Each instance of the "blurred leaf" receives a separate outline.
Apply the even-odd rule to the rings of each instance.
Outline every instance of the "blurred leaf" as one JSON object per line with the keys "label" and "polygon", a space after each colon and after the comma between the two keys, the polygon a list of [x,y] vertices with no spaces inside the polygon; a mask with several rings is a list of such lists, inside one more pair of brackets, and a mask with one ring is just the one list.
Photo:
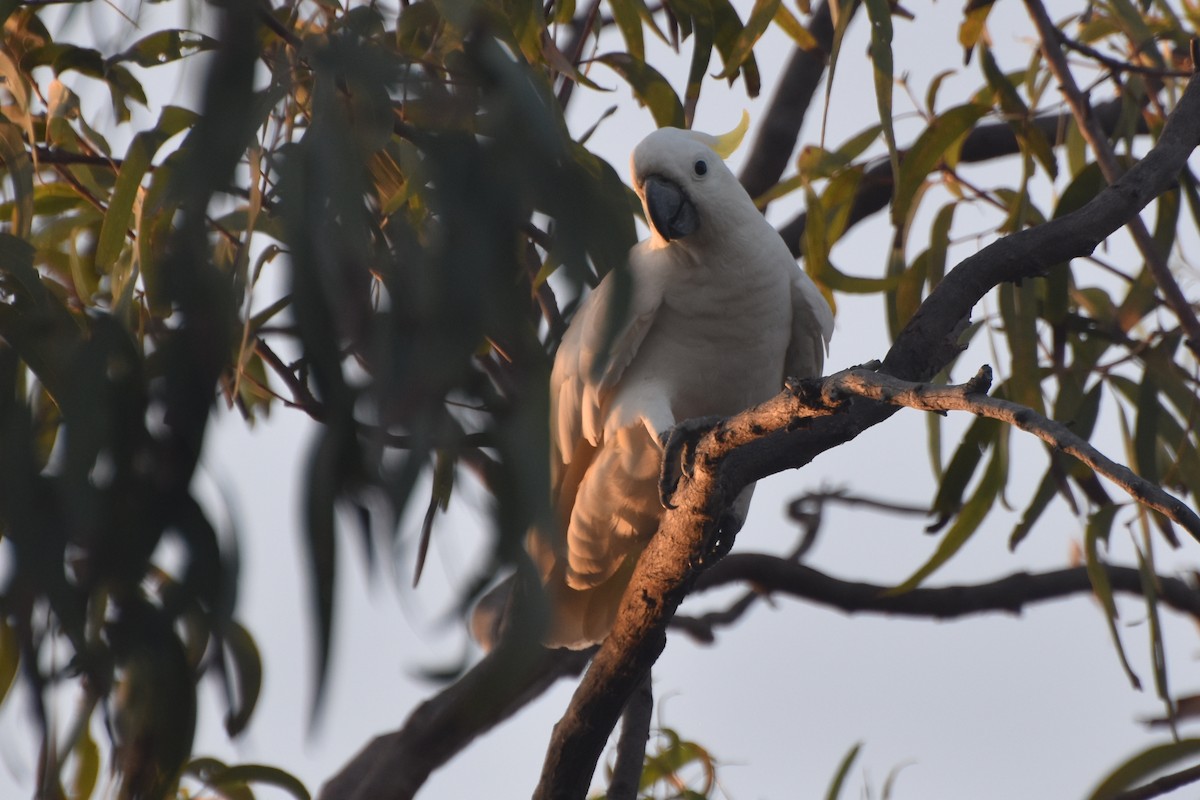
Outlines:
{"label": "blurred leaf", "polygon": [[0,616],[0,705],[2,705],[7,696],[16,676],[20,658],[19,642],[15,630],[4,616]]}
{"label": "blurred leaf", "polygon": [[91,797],[97,785],[101,761],[101,756],[99,748],[88,726],[84,725],[80,732],[79,737],[71,751],[71,755],[74,759],[74,771],[70,791],[71,800],[86,800]]}
{"label": "blurred leaf", "polygon": [[729,72],[729,68],[736,63],[742,75],[748,97],[752,98],[757,97],[761,88],[761,82],[756,60],[751,50],[740,62],[735,62],[739,55],[737,50],[744,28],[736,10],[729,0],[708,0],[711,7],[715,30],[714,43],[729,74],[727,78],[732,85],[738,71]]}
{"label": "blurred leaf", "polygon": [[28,154],[20,129],[0,116],[0,159],[6,167],[14,195],[15,202],[12,208],[11,228],[12,234],[23,239],[29,237],[32,225],[34,196],[32,161]]}
{"label": "blurred leaf", "polygon": [[119,54],[108,59],[109,63],[129,61],[143,67],[152,67],[171,62],[216,47],[216,40],[198,32],[175,29],[167,29],[154,32],[144,37]]}
{"label": "blurred leaf", "polygon": [[628,53],[624,54],[630,62],[636,65],[635,69],[649,68],[646,62],[643,35],[642,21],[638,6],[641,5],[641,0],[610,0],[609,4],[613,14],[613,18],[628,48]]}
{"label": "blurred leaf", "polygon": [[309,458],[306,479],[307,488],[305,506],[308,563],[314,594],[317,667],[314,681],[311,711],[311,720],[315,720],[320,709],[327,681],[332,633],[336,567],[336,539],[334,506],[345,457],[340,440],[341,434],[333,429],[325,429],[318,434],[317,441]]}
{"label": "blurred leaf", "polygon": [[840,762],[834,777],[826,793],[826,800],[836,800],[840,797],[846,779],[862,747],[862,741],[852,746]]}
{"label": "blurred leaf", "polygon": [[986,22],[994,4],[994,0],[985,2],[968,3],[964,11],[964,17],[958,31],[958,41],[964,51],[964,63],[969,63],[970,57],[978,42],[984,37],[986,30]]}
{"label": "blurred leaf", "polygon": [[1131,757],[1109,773],[1089,795],[1089,800],[1115,800],[1122,792],[1143,780],[1151,777],[1178,762],[1192,757],[1200,751],[1200,739],[1185,739],[1151,747]]}
{"label": "blurred leaf", "polygon": [[224,633],[224,645],[232,671],[232,679],[229,689],[229,706],[224,723],[227,734],[234,738],[243,732],[256,707],[262,685],[262,664],[260,654],[252,635],[238,622],[230,622]]}
{"label": "blurred leaf", "polygon": [[230,766],[210,777],[208,783],[219,789],[226,785],[249,784],[261,784],[278,788],[286,792],[298,800],[310,800],[311,796],[301,781],[293,775],[283,770],[271,766],[256,764],[241,764]]}
{"label": "blurred leaf", "polygon": [[106,273],[116,260],[122,248],[133,210],[134,202],[142,181],[156,152],[168,139],[194,124],[197,116],[193,111],[174,106],[165,106],[156,126],[135,136],[131,143],[119,173],[97,243],[96,254],[97,267]]}

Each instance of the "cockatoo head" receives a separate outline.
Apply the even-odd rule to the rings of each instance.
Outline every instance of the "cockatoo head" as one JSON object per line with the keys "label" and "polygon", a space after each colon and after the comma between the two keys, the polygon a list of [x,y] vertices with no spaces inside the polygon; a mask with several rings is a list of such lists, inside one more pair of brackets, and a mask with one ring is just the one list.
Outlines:
{"label": "cockatoo head", "polygon": [[635,190],[643,202],[643,207],[654,236],[665,243],[686,238],[718,222],[729,219],[730,206],[744,205],[748,199],[740,184],[722,160],[736,148],[748,125],[748,116],[743,112],[742,121],[736,129],[723,137],[675,128],[662,128],[650,134],[635,148],[631,156],[631,174]]}

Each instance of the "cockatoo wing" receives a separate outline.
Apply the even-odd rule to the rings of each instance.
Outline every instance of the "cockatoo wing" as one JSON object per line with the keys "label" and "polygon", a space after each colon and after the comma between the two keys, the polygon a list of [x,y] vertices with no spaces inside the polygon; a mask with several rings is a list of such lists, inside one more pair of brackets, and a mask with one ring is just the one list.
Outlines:
{"label": "cockatoo wing", "polygon": [[830,306],[818,288],[803,270],[797,267],[791,284],[792,314],[791,338],[785,358],[785,378],[792,377],[803,378],[820,376],[823,370],[824,360],[834,327],[834,318]]}
{"label": "cockatoo wing", "polygon": [[638,266],[638,247],[631,254],[632,285],[626,308],[619,308],[615,276],[609,276],[583,301],[561,342],[551,376],[551,422],[555,461],[565,465],[572,463],[581,440],[596,448],[601,441],[613,392],[648,332],[662,303],[664,286],[661,276]]}

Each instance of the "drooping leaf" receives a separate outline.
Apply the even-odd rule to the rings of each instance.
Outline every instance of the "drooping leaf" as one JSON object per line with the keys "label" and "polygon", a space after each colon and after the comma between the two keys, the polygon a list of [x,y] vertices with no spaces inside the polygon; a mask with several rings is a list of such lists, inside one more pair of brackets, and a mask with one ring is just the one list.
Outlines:
{"label": "drooping leaf", "polygon": [[871,27],[869,51],[872,63],[876,101],[891,164],[894,185],[898,185],[899,169],[899,156],[893,123],[892,101],[894,78],[892,51],[893,32],[891,18],[892,9],[887,0],[866,0],[866,6]]}
{"label": "drooping leaf", "polygon": [[943,159],[952,159],[962,140],[972,128],[990,109],[983,104],[964,104],[951,109],[936,117],[906,152],[900,166],[900,176],[896,186],[892,210],[893,225],[904,220],[920,186]]}
{"label": "drooping leaf", "polygon": [[[950,527],[943,535],[933,555],[909,577],[894,588],[888,594],[902,594],[918,587],[930,575],[949,560],[969,539],[977,530],[1002,492],[1007,472],[1007,460],[1004,456],[1005,448],[998,444],[993,447],[993,453],[973,494],[962,506]],[[947,470],[947,475],[952,474],[953,462]]]}
{"label": "drooping leaf", "polygon": [[168,139],[194,124],[197,117],[193,111],[175,106],[168,106],[163,109],[156,127],[135,136],[126,154],[113,191],[96,246],[96,263],[100,270],[107,271],[117,259],[122,247],[133,211],[136,194],[155,154]]}
{"label": "drooping leaf", "polygon": [[610,67],[629,84],[639,102],[650,110],[658,127],[685,127],[684,109],[677,95],[665,78],[653,67],[624,53],[609,53],[600,56],[595,59]]}
{"label": "drooping leaf", "polygon": [[826,793],[826,800],[839,800],[844,784],[862,747],[863,742],[858,742],[852,746],[843,757]]}
{"label": "drooping leaf", "polygon": [[1112,800],[1126,790],[1144,780],[1181,761],[1192,758],[1200,752],[1200,739],[1184,739],[1153,746],[1131,757],[1110,772],[1097,786],[1089,796],[1089,800]]}

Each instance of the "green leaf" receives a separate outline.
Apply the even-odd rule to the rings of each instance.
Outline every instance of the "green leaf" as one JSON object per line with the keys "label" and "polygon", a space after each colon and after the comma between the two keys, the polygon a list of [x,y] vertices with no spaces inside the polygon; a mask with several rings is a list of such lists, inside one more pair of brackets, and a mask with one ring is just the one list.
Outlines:
{"label": "green leaf", "polygon": [[[978,529],[1002,491],[1007,473],[1006,448],[998,443],[975,491],[959,512],[950,528],[943,536],[933,555],[907,579],[887,593],[892,595],[904,593],[916,588],[930,575],[951,558]],[[951,474],[952,467],[947,470],[947,475]]]}
{"label": "green leaf", "polygon": [[963,20],[959,27],[958,38],[959,44],[964,48],[964,62],[969,62],[970,54],[986,32],[986,21],[995,2],[982,2],[973,4],[968,3],[965,11]]}
{"label": "green leaf", "polygon": [[892,211],[893,224],[899,224],[908,216],[910,206],[927,175],[942,162],[955,159],[963,138],[980,119],[991,110],[987,105],[971,103],[952,108],[934,119],[906,152],[900,164],[900,175],[896,190]]}
{"label": "green leaf", "polygon": [[331,428],[321,431],[309,460],[306,480],[307,486],[305,513],[309,570],[313,584],[316,620],[317,667],[313,689],[312,720],[315,721],[321,705],[327,681],[332,634],[336,565],[335,505],[341,457],[338,432]]}
{"label": "green leaf", "polygon": [[224,785],[231,785],[251,783],[268,785],[284,790],[298,800],[311,800],[311,796],[301,781],[293,775],[276,767],[258,764],[242,764],[228,767],[208,780],[214,787],[219,788]]}
{"label": "green leaf", "polygon": [[873,66],[874,85],[878,110],[891,164],[894,185],[898,185],[899,159],[893,123],[893,105],[894,73],[892,48],[893,30],[891,18],[891,7],[888,0],[866,0],[866,7],[871,26],[869,51]]}
{"label": "green leaf", "polygon": [[658,127],[685,127],[684,111],[678,97],[665,78],[655,69],[643,61],[638,60],[625,53],[610,53],[599,56],[596,60],[607,65],[621,76],[631,87],[637,100],[644,106],[649,108]]}
{"label": "green leaf", "polygon": [[101,762],[99,747],[91,734],[90,726],[85,725],[81,728],[79,737],[71,751],[74,761],[74,767],[70,793],[72,800],[86,800],[92,796],[97,784]]}
{"label": "green leaf", "polygon": [[117,178],[96,246],[96,260],[98,269],[107,272],[115,262],[122,249],[133,211],[134,202],[142,181],[151,164],[153,157],[168,139],[194,124],[197,118],[195,112],[177,106],[165,106],[156,126],[135,136],[128,150]]}
{"label": "green leaf", "polygon": [[31,232],[34,206],[33,167],[21,130],[15,125],[0,117],[0,159],[7,169],[15,201],[12,208],[11,229],[12,233],[22,239],[28,238]]}
{"label": "green leaf", "polygon": [[647,67],[645,56],[642,22],[638,7],[640,0],[610,0],[609,5],[612,11],[613,19],[621,33],[628,50],[628,58],[642,67]]}
{"label": "green leaf", "polygon": [[[736,58],[735,50],[743,32],[743,26],[736,10],[729,0],[709,0],[712,11],[715,32],[714,43],[724,62],[727,68]],[[751,51],[739,65],[747,93],[750,98],[757,97],[761,88],[761,80],[754,55]],[[728,77],[731,84],[736,76],[736,71]]]}
{"label": "green leaf", "polygon": [[1129,788],[1180,761],[1191,758],[1200,752],[1200,739],[1184,739],[1148,748],[1125,761],[1106,776],[1089,796],[1089,800],[1112,800]]}
{"label": "green leaf", "polygon": [[1022,149],[1026,157],[1031,155],[1038,160],[1052,179],[1057,176],[1057,163],[1050,144],[1041,129],[1031,124],[1031,117],[1028,107],[1018,93],[1013,78],[1003,73],[986,44],[981,42],[979,48],[981,55],[981,66],[989,85],[996,94],[1007,122],[1023,146]]}
{"label": "green leaf", "polygon": [[6,617],[0,615],[0,705],[2,705],[16,677],[20,658],[19,653],[19,643],[16,631],[10,624]]}
{"label": "green leaf", "polygon": [[830,262],[829,253],[833,243],[829,238],[828,210],[824,206],[823,201],[810,187],[806,187],[807,223],[805,229],[805,270],[819,283],[833,290],[864,294],[888,291],[896,286],[899,276],[894,275],[883,278],[869,278],[853,276],[841,272]]}
{"label": "green leaf", "polygon": [[826,800],[837,800],[840,796],[846,779],[863,745],[861,741],[850,748],[839,764],[838,768],[826,794]]}
{"label": "green leaf", "polygon": [[1116,622],[1119,616],[1106,570],[1099,554],[1099,543],[1103,542],[1107,544],[1118,507],[1114,505],[1107,505],[1090,514],[1085,531],[1085,568],[1096,596],[1105,612],[1106,622],[1109,632],[1123,669],[1134,688],[1140,690],[1142,684],[1131,666],[1125,653]]}
{"label": "green leaf", "polygon": [[[1175,706],[1170,694],[1167,671],[1165,645],[1159,611],[1157,586],[1159,579],[1153,561],[1153,551],[1148,546],[1145,550],[1135,547],[1143,597],[1147,611],[1151,657],[1156,693],[1165,706],[1167,718],[1173,736],[1177,737]],[[1148,513],[1147,509],[1139,509],[1140,513]]]}
{"label": "green leaf", "polygon": [[716,78],[721,79],[733,79],[738,71],[752,54],[753,48],[781,7],[781,0],[756,0],[745,25],[738,34],[724,61],[725,69]]}
{"label": "green leaf", "polygon": [[262,665],[260,653],[252,636],[242,625],[231,621],[225,632],[224,643],[232,670],[233,685],[227,686],[228,708],[224,723],[227,733],[231,737],[236,737],[244,730],[255,709],[261,691],[262,681]]}
{"label": "green leaf", "polygon": [[108,63],[131,62],[147,68],[169,63],[196,53],[216,48],[218,41],[195,31],[175,29],[167,29],[158,31],[140,39],[126,50],[108,59]]}

